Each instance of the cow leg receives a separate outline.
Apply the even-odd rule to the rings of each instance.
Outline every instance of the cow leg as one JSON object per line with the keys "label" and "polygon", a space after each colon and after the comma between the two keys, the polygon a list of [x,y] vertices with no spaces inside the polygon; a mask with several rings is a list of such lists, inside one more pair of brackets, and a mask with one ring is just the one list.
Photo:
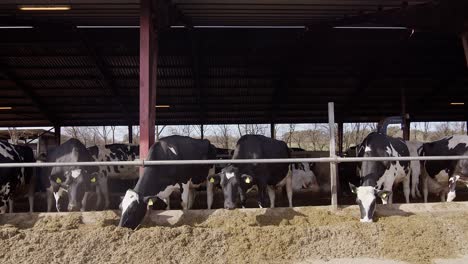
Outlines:
{"label": "cow leg", "polygon": [[8,198],[8,202],[9,212],[11,215],[13,212],[14,202],[11,196],[9,200]]}
{"label": "cow leg", "polygon": [[82,211],[86,211],[87,205],[87,203],[89,192],[85,192],[85,193],[82,200],[82,206],[80,210],[80,211],[84,212]]}
{"label": "cow leg", "polygon": [[246,195],[240,186],[239,185],[238,190],[241,206],[243,208],[245,208],[246,204]]}
{"label": "cow leg", "polygon": [[406,202],[407,203],[411,202],[410,201],[409,199],[410,195],[410,175],[408,175],[404,178],[403,183],[403,189]]}
{"label": "cow leg", "polygon": [[186,182],[188,183],[182,183],[182,192],[181,196],[182,200],[182,206],[183,210],[188,210],[189,208],[189,202],[190,194],[189,196],[190,188],[190,182]]}
{"label": "cow leg", "polygon": [[7,207],[6,202],[4,205],[0,207],[0,214],[5,214],[7,209]]}
{"label": "cow leg", "polygon": [[98,185],[96,185],[96,204],[94,209],[97,210],[99,210],[101,208],[102,200],[102,192],[101,187],[98,183]]}
{"label": "cow leg", "polygon": [[425,177],[423,179],[423,195],[424,203],[427,203],[428,199],[428,179],[429,178]]}
{"label": "cow leg", "polygon": [[104,198],[104,210],[106,210],[110,208],[110,203],[108,185],[108,178],[106,177],[98,177],[99,184],[98,182],[98,184],[100,188],[102,198]]}
{"label": "cow leg", "polygon": [[170,197],[163,199],[164,203],[165,202],[167,206],[166,205],[166,210],[170,210]]}
{"label": "cow leg", "polygon": [[292,200],[293,193],[292,186],[292,177],[291,173],[288,173],[288,175],[286,179],[286,189],[289,205],[289,207],[293,207]]}
{"label": "cow leg", "polygon": [[47,212],[51,212],[52,210],[54,195],[53,197],[53,192],[51,188],[50,188],[46,190],[46,194],[47,208]]}
{"label": "cow leg", "polygon": [[207,198],[207,209],[211,209],[212,208],[214,192],[214,184],[208,181],[207,182],[206,192]]}
{"label": "cow leg", "polygon": [[30,194],[28,194],[29,210],[30,213],[33,213],[34,209],[34,193]]}
{"label": "cow leg", "polygon": [[266,200],[267,184],[262,183],[258,183],[258,203],[260,208],[262,208],[266,207]]}
{"label": "cow leg", "polygon": [[274,208],[275,206],[275,188],[271,187],[273,186],[267,185],[268,197],[269,195],[270,203],[270,208]]}
{"label": "cow leg", "polygon": [[189,209],[192,209],[194,204],[195,199],[197,195],[195,188],[190,188],[189,191]]}

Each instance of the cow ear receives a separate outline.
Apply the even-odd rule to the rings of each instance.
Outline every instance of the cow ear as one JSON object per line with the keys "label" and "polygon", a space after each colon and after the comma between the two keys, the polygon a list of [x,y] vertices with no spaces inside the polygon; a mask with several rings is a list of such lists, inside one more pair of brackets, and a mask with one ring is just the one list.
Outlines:
{"label": "cow ear", "polygon": [[97,181],[97,179],[98,173],[91,173],[90,176],[90,182],[92,183],[96,183]]}
{"label": "cow ear", "polygon": [[244,173],[241,177],[243,181],[247,184],[251,184],[253,181],[253,177],[249,175],[245,174]]}
{"label": "cow ear", "polygon": [[382,199],[385,200],[389,199],[388,198],[392,193],[391,191],[381,190],[376,190],[376,195]]}
{"label": "cow ear", "polygon": [[150,207],[153,209],[158,210],[162,210],[166,209],[167,205],[163,200],[156,196],[147,196],[143,198],[144,203],[145,203]]}
{"label": "cow ear", "polygon": [[351,183],[348,183],[352,193],[357,194],[357,187]]}
{"label": "cow ear", "polygon": [[214,175],[210,175],[207,177],[207,181],[212,184],[217,185],[220,183],[220,174],[212,174]]}

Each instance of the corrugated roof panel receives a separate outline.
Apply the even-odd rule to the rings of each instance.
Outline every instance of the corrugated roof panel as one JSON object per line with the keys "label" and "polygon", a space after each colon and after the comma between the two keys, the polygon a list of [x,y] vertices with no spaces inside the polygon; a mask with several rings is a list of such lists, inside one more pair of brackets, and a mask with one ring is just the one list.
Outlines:
{"label": "corrugated roof panel", "polygon": [[89,56],[37,56],[33,55],[30,57],[19,57],[9,56],[5,58],[9,66],[10,65],[16,67],[22,66],[23,67],[30,67],[34,68],[47,67],[78,67],[76,66],[87,67],[92,66],[92,64],[89,60]]}
{"label": "corrugated roof panel", "polygon": [[139,65],[139,57],[135,56],[127,56],[124,55],[120,56],[103,56],[102,59],[107,66],[112,67],[138,67]]}

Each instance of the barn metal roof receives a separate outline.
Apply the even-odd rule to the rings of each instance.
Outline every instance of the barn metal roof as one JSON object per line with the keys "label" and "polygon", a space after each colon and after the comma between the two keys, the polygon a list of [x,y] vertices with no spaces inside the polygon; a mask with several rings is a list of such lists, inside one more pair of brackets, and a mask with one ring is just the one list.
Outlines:
{"label": "barn metal roof", "polygon": [[[337,121],[376,121],[387,116],[401,114],[401,91],[405,94],[408,111],[412,120],[467,120],[467,107],[453,105],[449,102],[466,102],[468,75],[462,44],[457,34],[460,30],[455,14],[447,20],[434,21],[421,14],[421,10],[445,14],[441,6],[427,1],[373,1],[334,0],[326,1],[285,0],[229,1],[172,0],[163,2],[165,27],[160,28],[158,69],[157,104],[171,107],[156,109],[157,124],[276,123],[324,122],[327,118],[327,101],[335,101]],[[5,0],[0,3],[0,25],[31,25],[35,28],[15,29],[0,29],[0,106],[13,106],[12,110],[0,110],[0,126],[87,125],[119,125],[138,124],[139,38],[138,28],[76,28],[81,25],[115,26],[120,25],[137,25],[139,1],[109,0],[65,0],[74,8],[68,13],[25,13],[17,10],[18,3],[36,3],[41,1],[17,1]],[[395,29],[377,30],[332,28],[347,25],[407,26],[409,29]],[[217,26],[248,26],[256,28],[212,27]],[[278,26],[291,26],[295,27],[269,28]],[[170,25],[186,26],[176,28]]]}

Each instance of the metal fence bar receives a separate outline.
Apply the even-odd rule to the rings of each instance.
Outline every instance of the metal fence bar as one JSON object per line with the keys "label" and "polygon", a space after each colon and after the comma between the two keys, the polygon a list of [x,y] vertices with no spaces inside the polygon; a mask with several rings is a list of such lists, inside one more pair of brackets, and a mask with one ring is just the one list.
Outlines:
{"label": "metal fence bar", "polygon": [[141,166],[164,165],[177,165],[200,164],[238,164],[253,163],[257,164],[262,163],[300,163],[304,162],[308,163],[313,162],[333,162],[337,163],[348,162],[373,161],[402,161],[425,160],[468,160],[468,156],[419,156],[417,157],[352,157],[345,158],[341,157],[329,158],[331,157],[315,158],[299,158],[277,159],[254,159],[206,160],[169,160],[147,161],[142,160],[128,161],[110,161],[88,162],[52,162],[24,163],[0,163],[0,168],[9,167],[55,167],[78,166],[106,166],[110,165],[116,166],[120,165],[131,166]]}

